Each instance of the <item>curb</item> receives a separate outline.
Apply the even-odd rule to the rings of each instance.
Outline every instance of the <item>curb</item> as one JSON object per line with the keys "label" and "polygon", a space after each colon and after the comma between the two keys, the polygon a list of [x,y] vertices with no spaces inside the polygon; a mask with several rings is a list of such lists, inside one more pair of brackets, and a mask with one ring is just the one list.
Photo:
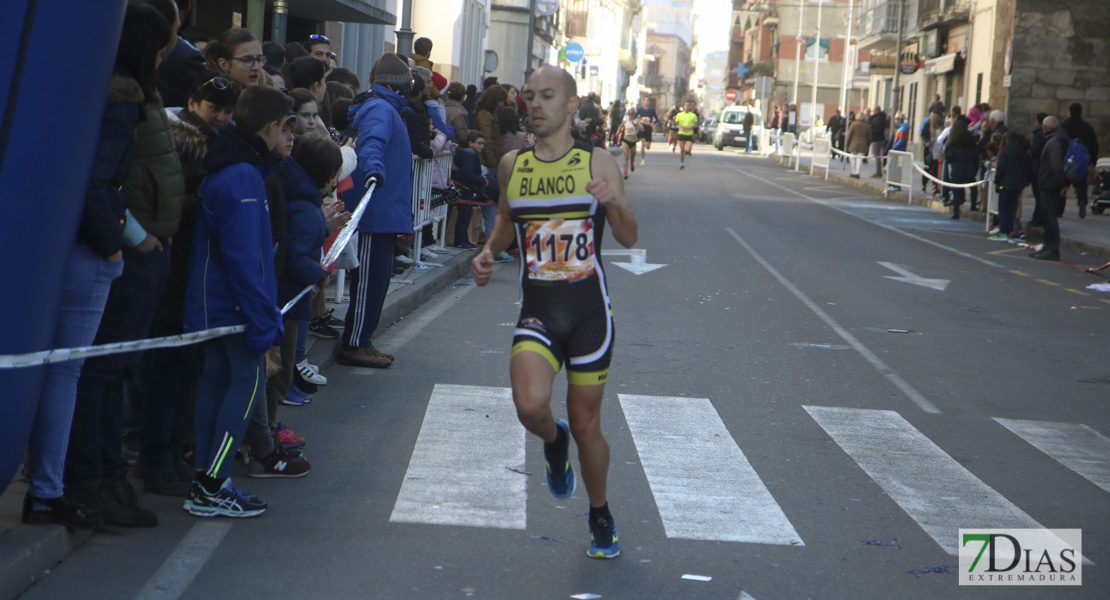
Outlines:
{"label": "curb", "polygon": [[[71,553],[93,537],[94,530],[80,530],[71,533],[60,525],[23,525],[15,516],[17,524],[0,534],[0,599],[9,600],[17,597],[45,576]],[[3,493],[4,508],[16,515],[20,515],[22,500],[28,486],[26,482],[13,481]]]}
{"label": "curb", "polygon": [[[1061,249],[1089,255],[1106,260],[1110,260],[1110,247],[1078,239],[1061,234],[1060,243]],[[829,180],[862,190],[874,193],[886,200],[899,200],[904,203],[908,203],[909,195],[905,192],[892,192],[882,197],[884,184],[873,184],[868,180],[836,177],[830,174]],[[948,214],[951,209],[943,205],[942,201],[935,200],[930,196],[915,195],[912,200],[912,204],[924,207],[937,212]],[[986,213],[982,211],[963,210],[960,215],[982,222],[986,219]],[[1039,242],[1043,236],[1041,228],[1022,228],[1034,240]],[[777,165],[792,170],[782,163],[778,154],[767,156]],[[824,179],[820,174],[810,175],[807,168],[802,168],[798,172],[815,178]]]}

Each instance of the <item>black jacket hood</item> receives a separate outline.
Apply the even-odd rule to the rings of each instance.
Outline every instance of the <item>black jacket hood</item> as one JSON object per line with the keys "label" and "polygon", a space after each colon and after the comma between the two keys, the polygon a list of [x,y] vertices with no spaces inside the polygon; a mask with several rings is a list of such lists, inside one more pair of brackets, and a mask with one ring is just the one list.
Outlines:
{"label": "black jacket hood", "polygon": [[266,148],[265,142],[255,133],[243,133],[232,127],[223,127],[216,133],[216,137],[209,145],[208,152],[203,161],[204,167],[209,174],[239,163],[248,163],[254,165],[273,165],[275,161],[272,152]]}

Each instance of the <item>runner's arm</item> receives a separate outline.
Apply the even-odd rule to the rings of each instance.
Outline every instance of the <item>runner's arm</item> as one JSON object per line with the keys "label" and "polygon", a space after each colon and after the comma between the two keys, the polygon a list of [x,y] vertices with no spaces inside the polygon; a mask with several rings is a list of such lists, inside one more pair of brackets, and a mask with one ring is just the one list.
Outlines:
{"label": "runner's arm", "polygon": [[638,225],[624,190],[622,178],[614,158],[606,151],[595,147],[591,157],[591,165],[594,178],[587,186],[587,191],[606,207],[606,213],[614,238],[626,248],[631,248],[638,240]]}

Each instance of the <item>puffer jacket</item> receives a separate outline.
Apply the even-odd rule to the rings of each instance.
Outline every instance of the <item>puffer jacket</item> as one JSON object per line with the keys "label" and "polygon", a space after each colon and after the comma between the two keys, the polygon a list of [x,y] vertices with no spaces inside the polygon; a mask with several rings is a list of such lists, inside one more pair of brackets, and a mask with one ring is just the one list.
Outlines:
{"label": "puffer jacket", "polygon": [[409,137],[400,112],[408,103],[407,99],[382,85],[374,85],[371,92],[364,93],[357,97],[349,110],[352,127],[359,130],[356,152],[358,156],[358,166],[351,176],[354,187],[343,194],[346,210],[353,212],[366,191],[365,182],[370,175],[378,175],[382,179],[358,225],[359,233],[413,234],[412,193],[412,163]]}
{"label": "puffer jacket", "polygon": [[225,127],[218,132],[203,162],[209,173],[199,190],[201,200],[196,221],[186,291],[185,331],[190,332],[225,326],[247,325],[247,348],[260,354],[281,342],[283,335],[282,320],[277,307],[277,283],[273,273],[273,248],[268,207],[263,179],[273,169],[270,151],[259,136]]}
{"label": "puffer jacket", "polygon": [[[280,172],[285,194],[287,217],[286,233],[287,241],[284,270],[278,281],[278,308],[282,307],[305,287],[315,284],[323,277],[324,271],[320,264],[322,246],[329,233],[322,210],[322,199],[319,191],[302,167],[292,157],[281,161]],[[312,319],[311,294],[305,294],[285,316],[296,320],[308,320]]]}
{"label": "puffer jacket", "polygon": [[180,325],[184,322],[185,300],[185,291],[194,227],[199,199],[198,190],[206,174],[203,163],[209,145],[215,138],[216,132],[197,116],[187,111],[181,111],[171,118],[171,130],[181,163],[184,185],[184,191],[181,212],[181,222],[171,247],[170,272],[165,289],[157,307],[156,318],[161,321]]}
{"label": "puffer jacket", "polygon": [[175,148],[170,118],[162,106],[161,99],[156,93],[153,101],[145,106],[145,118],[137,126],[133,165],[124,186],[128,209],[147,233],[164,241],[176,235],[180,223],[184,191],[184,183],[181,161]]}
{"label": "puffer jacket", "polygon": [[109,257],[122,249],[126,202],[122,187],[131,169],[136,127],[139,122],[145,101],[143,91],[137,81],[120,73],[112,76],[82,214],[78,231],[78,242],[88,246],[100,257]]}

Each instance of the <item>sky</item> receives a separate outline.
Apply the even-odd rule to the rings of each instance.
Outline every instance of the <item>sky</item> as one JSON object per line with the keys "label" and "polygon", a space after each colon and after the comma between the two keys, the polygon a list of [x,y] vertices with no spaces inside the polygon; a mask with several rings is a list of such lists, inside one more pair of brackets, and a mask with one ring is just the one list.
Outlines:
{"label": "sky", "polygon": [[694,11],[697,17],[697,30],[699,48],[702,56],[714,51],[727,51],[729,47],[729,40],[732,4],[731,0],[695,0]]}

